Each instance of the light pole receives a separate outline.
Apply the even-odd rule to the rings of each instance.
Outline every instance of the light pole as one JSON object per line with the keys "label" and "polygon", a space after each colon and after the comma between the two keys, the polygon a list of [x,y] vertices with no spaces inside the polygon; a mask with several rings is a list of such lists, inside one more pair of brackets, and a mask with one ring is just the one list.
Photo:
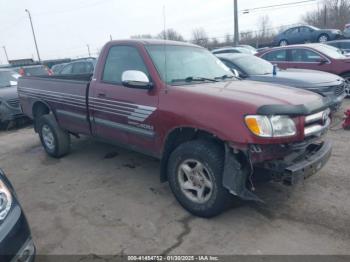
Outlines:
{"label": "light pole", "polygon": [[90,47],[88,43],[87,45],[89,57],[91,57]]}
{"label": "light pole", "polygon": [[35,45],[36,49],[39,62],[41,62],[41,58],[40,57],[37,43],[34,29],[32,21],[31,15],[28,9],[25,9],[25,12],[27,12],[29,17],[30,22],[33,35]]}
{"label": "light pole", "polygon": [[238,19],[239,21],[238,16],[238,5],[237,1],[239,0],[233,0],[234,2],[233,1],[234,9],[234,46],[237,46],[239,43],[239,28]]}
{"label": "light pole", "polygon": [[6,58],[9,64],[9,60],[6,48],[4,45],[3,47],[5,54]]}

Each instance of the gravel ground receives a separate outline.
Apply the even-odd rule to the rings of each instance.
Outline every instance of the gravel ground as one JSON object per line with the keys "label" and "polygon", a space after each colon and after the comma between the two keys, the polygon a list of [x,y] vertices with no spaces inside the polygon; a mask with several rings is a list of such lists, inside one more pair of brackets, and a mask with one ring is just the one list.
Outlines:
{"label": "gravel ground", "polygon": [[[72,154],[58,160],[46,156],[37,136],[30,127],[9,131],[0,131],[0,165],[13,183],[28,218],[39,254],[246,254],[350,254],[350,149],[349,144],[350,132],[339,129],[340,125],[335,125],[329,133],[334,145],[332,158],[322,171],[296,187],[292,188],[273,183],[264,184],[258,188],[258,194],[266,201],[265,205],[242,203],[213,219],[204,219],[193,217],[181,208],[172,195],[168,185],[159,183],[159,163],[154,159],[116,147],[87,139],[74,140]],[[348,99],[343,108],[350,107]]]}

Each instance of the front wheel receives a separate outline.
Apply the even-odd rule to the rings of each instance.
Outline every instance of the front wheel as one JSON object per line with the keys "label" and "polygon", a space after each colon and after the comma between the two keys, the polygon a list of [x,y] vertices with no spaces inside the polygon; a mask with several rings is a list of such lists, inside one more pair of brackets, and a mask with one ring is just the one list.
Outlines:
{"label": "front wheel", "polygon": [[38,130],[40,139],[43,146],[47,154],[53,157],[58,158],[63,156],[67,154],[70,150],[70,137],[69,133],[61,129],[57,123],[55,117],[51,114],[47,114],[49,115],[44,115],[40,117],[39,121]]}
{"label": "front wheel", "polygon": [[222,186],[222,177],[224,162],[224,153],[222,148],[216,143],[204,140],[195,140],[182,144],[174,150],[170,156],[168,164],[168,179],[171,189],[179,203],[187,210],[194,215],[202,217],[212,217],[217,215],[224,211],[229,205],[232,199],[230,193]]}
{"label": "front wheel", "polygon": [[329,41],[329,36],[326,34],[321,34],[318,38],[318,42],[320,43],[324,43],[328,41]]}
{"label": "front wheel", "polygon": [[346,97],[350,97],[350,73],[342,75],[341,75],[346,81],[345,91],[346,95]]}

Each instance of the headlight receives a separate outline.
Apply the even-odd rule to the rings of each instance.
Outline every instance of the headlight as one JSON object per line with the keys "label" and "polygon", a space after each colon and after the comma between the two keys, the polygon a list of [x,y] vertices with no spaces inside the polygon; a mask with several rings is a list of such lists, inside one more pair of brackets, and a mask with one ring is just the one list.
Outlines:
{"label": "headlight", "polygon": [[4,183],[0,180],[0,221],[4,220],[8,213],[11,207],[12,203],[12,196],[10,192]]}
{"label": "headlight", "polygon": [[262,137],[283,137],[294,136],[296,133],[296,127],[294,121],[290,117],[286,116],[269,116],[253,115],[249,115],[245,117],[245,122],[250,131],[256,135]]}

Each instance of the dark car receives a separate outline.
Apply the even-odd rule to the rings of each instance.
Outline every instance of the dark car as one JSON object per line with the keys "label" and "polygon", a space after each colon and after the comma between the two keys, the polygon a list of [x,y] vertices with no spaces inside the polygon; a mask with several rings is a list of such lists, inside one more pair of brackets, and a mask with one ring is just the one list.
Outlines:
{"label": "dark car", "polygon": [[241,78],[257,81],[278,84],[305,89],[311,91],[315,92],[332,100],[332,109],[334,110],[338,109],[344,99],[345,93],[344,89],[347,84],[342,78],[336,75],[319,71],[310,70],[292,69],[285,70],[275,69],[274,73],[274,66],[269,62],[258,57],[242,54],[222,54],[217,56],[230,68],[237,70]]}
{"label": "dark car", "polygon": [[344,40],[336,40],[327,42],[326,44],[332,46],[341,50],[342,50],[345,55],[348,55],[350,52],[350,40],[346,39],[342,39]]}
{"label": "dark car", "polygon": [[[307,44],[303,45],[295,45],[283,47],[278,47],[263,51],[256,55],[277,65],[278,67],[283,69],[290,68],[306,69],[319,70],[339,75],[348,81],[350,80],[350,58],[344,55],[336,48],[323,44]],[[350,94],[349,85],[346,88],[346,92],[349,97]]]}
{"label": "dark car", "polygon": [[17,82],[20,75],[13,71],[6,69],[0,69],[0,126],[2,127],[7,126],[9,122],[24,117],[21,109],[19,104],[19,100],[17,90]]}
{"label": "dark car", "polygon": [[22,209],[16,197],[16,194],[13,187],[1,169],[0,170],[0,261],[3,262],[27,262],[34,261],[35,251],[35,246],[32,239],[30,229]]}
{"label": "dark car", "polygon": [[47,67],[43,65],[34,65],[30,66],[25,66],[17,68],[16,72],[17,71],[21,76],[35,76],[50,75],[52,74],[51,70]]}
{"label": "dark car", "polygon": [[67,63],[59,70],[54,74],[61,75],[68,75],[87,74],[91,74],[93,73],[96,62],[96,59],[83,59],[75,61],[68,63]]}
{"label": "dark car", "polygon": [[54,73],[54,75],[59,73],[66,64],[67,63],[63,63],[61,64],[57,64],[52,66],[51,69],[53,75]]}
{"label": "dark car", "polygon": [[284,46],[292,44],[313,43],[318,42],[323,43],[331,40],[335,40],[343,37],[343,34],[341,30],[333,29],[322,29],[312,26],[304,25],[290,28],[278,34],[273,40],[274,44],[280,46]]}

